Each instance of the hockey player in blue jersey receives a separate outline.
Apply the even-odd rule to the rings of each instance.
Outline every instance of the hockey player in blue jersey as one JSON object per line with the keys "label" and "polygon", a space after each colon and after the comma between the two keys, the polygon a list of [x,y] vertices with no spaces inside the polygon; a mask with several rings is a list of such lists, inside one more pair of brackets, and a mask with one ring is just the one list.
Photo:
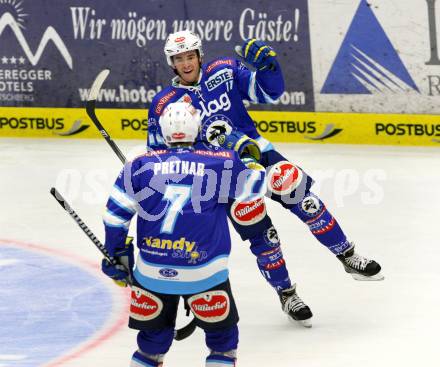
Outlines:
{"label": "hockey player in blue jersey", "polygon": [[[380,264],[355,252],[354,243],[349,241],[336,220],[319,197],[310,191],[313,181],[302,169],[281,155],[270,142],[260,135],[246,110],[243,99],[254,103],[273,103],[284,92],[284,82],[281,70],[274,50],[262,42],[254,39],[248,40],[236,50],[256,71],[252,71],[240,61],[232,58],[220,58],[202,65],[203,53],[200,37],[189,31],[181,31],[169,35],[164,48],[167,62],[176,75],[171,85],[160,92],[153,100],[149,110],[148,145],[155,149],[163,146],[162,134],[157,122],[161,112],[167,104],[177,101],[189,101],[202,111],[202,128],[200,140],[211,149],[216,149],[220,144],[217,137],[236,131],[243,133],[256,140],[262,152],[260,163],[267,169],[269,194],[270,198],[278,202],[307,225],[316,239],[333,253],[342,263],[346,272],[350,273],[355,280],[382,280]],[[251,213],[245,216],[236,215],[241,212],[234,209],[241,204],[231,204],[230,215],[238,232],[244,240],[248,239],[251,244],[251,250],[256,257],[258,266],[266,280],[278,291],[284,312],[296,320],[310,319],[312,315],[309,308],[297,295],[295,287],[291,283],[282,254],[277,233],[261,204],[247,206]]]}
{"label": "hockey player in blue jersey", "polygon": [[[181,295],[194,315],[197,325],[205,331],[207,344],[210,353],[206,360],[206,367],[235,366],[238,337],[238,314],[229,284],[227,263],[231,245],[227,221],[227,208],[228,198],[241,198],[245,200],[261,197],[265,192],[265,169],[250,157],[240,157],[234,150],[195,150],[193,145],[200,128],[200,112],[186,102],[171,103],[164,109],[159,121],[167,146],[165,150],[150,151],[127,163],[117,179],[108,202],[104,220],[106,237],[105,246],[110,255],[118,258],[118,265],[113,265],[104,259],[102,265],[103,272],[118,282],[130,278],[132,285],[129,326],[138,330],[138,349],[133,355],[130,367],[159,367],[172,342],[179,299]],[[129,223],[137,213],[137,244],[139,252],[133,273],[134,254],[132,244],[125,245]]]}

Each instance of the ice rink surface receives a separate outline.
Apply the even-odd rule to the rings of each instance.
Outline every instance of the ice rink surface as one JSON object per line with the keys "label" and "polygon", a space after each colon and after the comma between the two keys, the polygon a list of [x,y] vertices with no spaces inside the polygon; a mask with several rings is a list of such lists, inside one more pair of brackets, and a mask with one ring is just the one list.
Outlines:
{"label": "ice rink surface", "polygon": [[[279,233],[291,278],[298,283],[298,293],[314,312],[313,328],[306,329],[288,322],[273,291],[261,277],[247,245],[232,231],[233,247],[230,263],[232,284],[241,318],[238,366],[244,367],[267,366],[322,367],[388,367],[439,366],[438,333],[440,329],[440,244],[438,232],[438,217],[440,205],[440,150],[431,148],[277,144],[279,150],[313,176],[317,182],[313,191],[318,193],[361,253],[380,261],[386,279],[382,282],[357,282],[345,273],[336,258],[317,242],[299,220],[277,204],[269,203],[268,210]],[[128,295],[101,274],[98,267],[101,259],[99,252],[49,194],[49,188],[56,185],[91,229],[103,239],[101,216],[107,195],[122,164],[103,140],[68,140],[0,139],[0,340],[0,367],[13,366],[128,367],[131,355],[136,348],[136,333],[126,328]],[[165,366],[202,366],[207,353],[202,332],[198,330],[190,339],[174,343],[165,360]],[[141,141],[117,141],[126,154]]]}

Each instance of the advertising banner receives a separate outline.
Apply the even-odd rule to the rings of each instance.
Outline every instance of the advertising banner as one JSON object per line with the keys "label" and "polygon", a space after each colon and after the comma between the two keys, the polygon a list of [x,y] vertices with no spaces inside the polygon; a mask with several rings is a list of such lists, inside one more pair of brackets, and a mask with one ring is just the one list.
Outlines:
{"label": "advertising banner", "polygon": [[309,0],[310,12],[310,20],[316,111],[427,114],[440,114],[440,77],[439,39],[440,0],[386,0],[342,0],[337,2],[329,0]]}
{"label": "advertising banner", "polygon": [[102,69],[109,68],[111,72],[98,97],[97,107],[106,129],[117,134],[116,138],[145,138],[147,109],[153,97],[168,84],[174,75],[163,54],[163,46],[169,33],[188,28],[199,34],[202,39],[206,62],[221,56],[235,56],[233,47],[248,38],[257,38],[273,46],[277,53],[286,80],[286,90],[276,105],[250,105],[249,109],[260,132],[274,142],[293,142],[428,145],[439,146],[440,82],[439,28],[440,0],[351,0],[241,1],[185,0],[56,0],[1,0],[0,8],[0,136],[67,137],[84,138],[99,137],[83,109],[93,80]]}
{"label": "advertising banner", "polygon": [[[273,142],[331,144],[410,145],[420,145],[440,147],[440,117],[427,115],[330,113],[263,111],[251,111],[251,116],[260,134]],[[88,118],[83,108],[13,108],[0,108],[0,135],[7,137],[58,138],[102,138],[98,130]],[[107,131],[113,139],[136,139],[143,140],[146,144],[148,120],[145,110],[135,109],[99,109],[97,115]]]}
{"label": "advertising banner", "polygon": [[308,5],[306,0],[257,1],[243,0],[239,2],[230,0],[221,2],[209,0],[202,3],[198,0],[124,0],[56,0],[2,0],[0,6],[0,106],[61,107],[83,107],[91,83],[100,70],[110,68],[112,72],[99,98],[102,106],[110,108],[146,108],[157,92],[169,83],[174,74],[166,62],[163,52],[164,43],[169,33],[185,29],[194,30],[202,38],[206,62],[221,56],[234,56],[234,46],[249,38],[257,38],[271,44],[277,52],[286,78],[286,91],[276,106],[252,106],[253,109],[262,109],[310,111],[314,110],[314,104],[308,21]]}

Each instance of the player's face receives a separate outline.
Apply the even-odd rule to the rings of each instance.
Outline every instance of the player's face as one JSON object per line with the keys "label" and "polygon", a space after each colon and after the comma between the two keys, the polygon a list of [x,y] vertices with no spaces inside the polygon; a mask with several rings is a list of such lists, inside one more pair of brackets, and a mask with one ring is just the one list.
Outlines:
{"label": "player's face", "polygon": [[200,62],[197,51],[193,50],[194,51],[188,51],[174,56],[173,59],[174,66],[181,80],[179,81],[184,85],[191,85],[197,81],[199,77],[200,67]]}

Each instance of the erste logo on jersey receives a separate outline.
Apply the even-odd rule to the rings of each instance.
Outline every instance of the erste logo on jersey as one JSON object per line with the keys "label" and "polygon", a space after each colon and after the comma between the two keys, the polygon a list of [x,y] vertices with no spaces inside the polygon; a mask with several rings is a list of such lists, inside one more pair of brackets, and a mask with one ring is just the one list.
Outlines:
{"label": "erste logo on jersey", "polygon": [[206,322],[211,323],[222,321],[228,317],[230,309],[230,301],[227,292],[220,290],[216,290],[214,291],[210,291],[198,294],[193,296],[188,299],[188,303],[192,311],[197,318],[201,320]]}
{"label": "erste logo on jersey", "polygon": [[233,218],[237,223],[241,225],[246,226],[252,225],[260,221],[265,217],[266,213],[266,208],[264,198],[260,198],[254,201],[246,202],[234,202],[231,207],[231,214]]}
{"label": "erste logo on jersey", "polygon": [[301,182],[303,177],[303,174],[301,170],[290,162],[286,161],[281,161],[274,165],[270,170],[268,176],[268,187],[270,191],[276,194],[281,195],[289,194],[297,188]]}
{"label": "erste logo on jersey", "polygon": [[206,88],[207,86],[208,91],[212,91],[213,90],[219,86],[229,81],[231,81],[230,86],[228,83],[228,90],[230,90],[232,86],[233,74],[232,70],[228,68],[229,69],[224,69],[220,70],[208,78],[205,82]]}
{"label": "erste logo on jersey", "polygon": [[134,319],[141,321],[151,320],[158,316],[162,310],[163,304],[161,300],[157,297],[151,293],[145,290],[135,286],[132,287],[131,297],[130,316]]}
{"label": "erste logo on jersey", "polygon": [[202,113],[201,116],[202,120],[220,111],[228,111],[231,107],[231,102],[227,93],[226,91],[225,93],[221,94],[218,99],[213,99],[208,102],[200,101],[200,105],[202,109]]}

